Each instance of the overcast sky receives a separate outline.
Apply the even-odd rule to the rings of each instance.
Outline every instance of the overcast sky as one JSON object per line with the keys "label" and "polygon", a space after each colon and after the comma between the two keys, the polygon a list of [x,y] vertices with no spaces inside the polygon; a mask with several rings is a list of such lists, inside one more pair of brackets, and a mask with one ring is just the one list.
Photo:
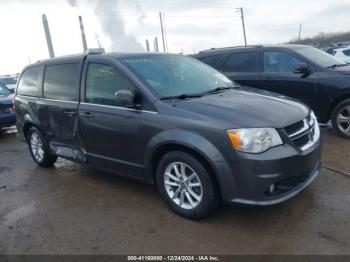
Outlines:
{"label": "overcast sky", "polygon": [[82,15],[89,48],[97,47],[99,41],[107,51],[132,51],[145,48],[145,39],[149,38],[153,50],[153,40],[156,35],[161,40],[158,11],[164,12],[169,52],[191,53],[210,48],[244,44],[240,17],[236,8],[243,7],[245,14],[248,44],[282,43],[298,36],[299,24],[303,24],[302,36],[311,36],[321,32],[350,31],[349,19],[350,9],[350,0],[320,0],[316,1],[304,0],[202,0],[52,0],[48,1],[38,0],[0,0],[0,26],[1,30],[0,49],[0,74],[14,73],[19,72],[28,63],[47,58],[48,54],[45,37],[42,25],[41,15],[45,13],[48,19],[56,56],[82,52],[82,46],[77,15]]}

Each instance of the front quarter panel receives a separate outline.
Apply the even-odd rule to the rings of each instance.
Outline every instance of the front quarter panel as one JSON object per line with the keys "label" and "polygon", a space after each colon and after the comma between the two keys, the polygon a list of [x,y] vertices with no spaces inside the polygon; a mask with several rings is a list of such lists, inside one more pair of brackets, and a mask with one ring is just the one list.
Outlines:
{"label": "front quarter panel", "polygon": [[[152,167],[152,158],[158,149],[167,145],[173,145],[185,147],[190,149],[198,154],[203,158],[204,158],[214,172],[217,181],[221,189],[222,198],[227,198],[232,195],[232,192],[236,192],[236,184],[232,170],[231,170],[229,162],[233,162],[234,156],[235,155],[234,150],[231,149],[232,156],[228,159],[226,150],[227,150],[226,146],[222,150],[223,144],[216,145],[208,139],[195,131],[176,128],[170,128],[161,130],[153,135],[146,145],[144,155],[144,161],[146,169],[146,176],[148,180],[154,180],[155,171]],[[230,185],[230,190],[226,191],[228,187],[223,185]],[[145,134],[148,132],[145,130]]]}

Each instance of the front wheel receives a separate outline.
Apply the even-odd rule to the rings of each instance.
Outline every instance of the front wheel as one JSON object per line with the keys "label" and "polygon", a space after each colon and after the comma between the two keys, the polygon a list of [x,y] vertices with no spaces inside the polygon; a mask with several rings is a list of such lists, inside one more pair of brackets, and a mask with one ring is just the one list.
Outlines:
{"label": "front wheel", "polygon": [[332,113],[331,122],[332,120],[332,125],[336,133],[340,136],[345,138],[350,139],[350,99],[348,99],[338,104],[334,109]]}
{"label": "front wheel", "polygon": [[48,144],[45,139],[44,137],[38,129],[34,127],[31,127],[28,132],[27,139],[28,144],[31,155],[35,162],[40,166],[45,167],[49,167],[53,166],[53,165],[57,159],[57,156],[51,154],[49,150]]}
{"label": "front wheel", "polygon": [[219,200],[218,192],[211,177],[201,162],[191,155],[183,152],[169,152],[161,160],[158,166],[157,173],[157,185],[161,195],[171,209],[176,213],[182,216],[192,219],[199,219],[206,216],[216,207]]}

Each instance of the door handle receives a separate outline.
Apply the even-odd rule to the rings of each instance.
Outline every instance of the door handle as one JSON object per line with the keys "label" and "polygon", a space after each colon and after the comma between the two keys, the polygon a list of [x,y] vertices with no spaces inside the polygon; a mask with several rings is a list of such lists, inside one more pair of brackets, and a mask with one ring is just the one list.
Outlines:
{"label": "door handle", "polygon": [[76,113],[76,110],[64,110],[63,113],[68,116],[72,116],[76,115],[77,111]]}
{"label": "door handle", "polygon": [[81,111],[80,116],[88,119],[92,119],[93,117],[92,113],[90,112],[82,112]]}

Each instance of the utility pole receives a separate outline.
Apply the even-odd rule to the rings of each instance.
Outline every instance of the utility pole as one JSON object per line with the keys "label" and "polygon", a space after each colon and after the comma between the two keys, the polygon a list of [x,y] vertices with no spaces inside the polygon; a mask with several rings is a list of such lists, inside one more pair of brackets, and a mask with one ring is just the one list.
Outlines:
{"label": "utility pole", "polygon": [[48,48],[50,58],[54,58],[55,56],[52,42],[51,37],[50,31],[47,18],[45,14],[42,15],[42,20],[45,34]]}
{"label": "utility pole", "polygon": [[88,51],[87,50],[87,43],[86,39],[85,32],[83,24],[82,18],[81,16],[77,17],[79,18],[79,22],[81,33],[83,48],[84,52]]}
{"label": "utility pole", "polygon": [[245,46],[247,46],[247,40],[246,35],[245,24],[244,15],[243,8],[239,8],[240,14],[241,12],[241,17],[243,30],[244,38]]}
{"label": "utility pole", "polygon": [[161,30],[162,38],[163,46],[163,50],[165,54],[166,51],[165,39],[164,32],[163,17],[162,13],[160,11],[159,14],[160,22]]}
{"label": "utility pole", "polygon": [[155,52],[159,52],[158,42],[158,38],[156,37],[155,36],[154,43],[154,50]]}
{"label": "utility pole", "polygon": [[150,52],[150,47],[148,39],[146,39],[146,48],[147,52]]}
{"label": "utility pole", "polygon": [[301,39],[301,33],[302,27],[302,23],[301,23],[299,28],[298,41],[302,40]]}

